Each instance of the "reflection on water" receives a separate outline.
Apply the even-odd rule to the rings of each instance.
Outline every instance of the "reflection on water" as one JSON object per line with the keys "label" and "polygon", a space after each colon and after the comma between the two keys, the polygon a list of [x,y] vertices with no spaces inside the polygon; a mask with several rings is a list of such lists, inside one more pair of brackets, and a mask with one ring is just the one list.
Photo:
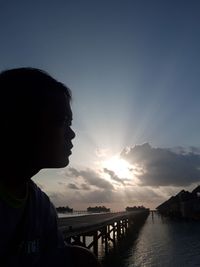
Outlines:
{"label": "reflection on water", "polygon": [[159,266],[166,267],[187,267],[200,266],[200,222],[187,222],[167,219],[155,214],[153,217],[150,215],[143,226],[138,233],[130,233],[127,239],[122,241],[118,249],[110,254],[103,263],[105,267],[155,267]]}
{"label": "reflection on water", "polygon": [[74,217],[81,216],[92,215],[90,216],[97,214],[103,214],[107,212],[99,212],[101,213],[97,212],[93,212],[81,211],[79,212],[68,212],[62,213],[58,213],[57,212],[58,218],[63,218]]}

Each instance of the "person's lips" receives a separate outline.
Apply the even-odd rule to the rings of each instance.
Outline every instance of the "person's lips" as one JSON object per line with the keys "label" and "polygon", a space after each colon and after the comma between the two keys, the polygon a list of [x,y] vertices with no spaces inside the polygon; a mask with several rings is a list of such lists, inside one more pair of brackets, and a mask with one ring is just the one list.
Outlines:
{"label": "person's lips", "polygon": [[69,154],[72,154],[71,149],[72,151],[73,146],[72,145],[70,146],[66,146],[66,149]]}

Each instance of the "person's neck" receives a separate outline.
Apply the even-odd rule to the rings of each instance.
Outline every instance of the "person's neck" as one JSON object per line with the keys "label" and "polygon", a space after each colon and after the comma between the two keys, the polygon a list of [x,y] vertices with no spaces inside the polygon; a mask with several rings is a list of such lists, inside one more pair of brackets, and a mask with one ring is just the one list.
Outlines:
{"label": "person's neck", "polygon": [[5,189],[11,194],[15,197],[21,199],[25,197],[27,188],[27,184],[30,179],[37,173],[40,171],[37,169],[33,169],[33,168],[28,170],[24,169],[20,171],[15,169],[14,171],[8,171],[5,173],[1,173],[2,177],[0,181],[0,182]]}

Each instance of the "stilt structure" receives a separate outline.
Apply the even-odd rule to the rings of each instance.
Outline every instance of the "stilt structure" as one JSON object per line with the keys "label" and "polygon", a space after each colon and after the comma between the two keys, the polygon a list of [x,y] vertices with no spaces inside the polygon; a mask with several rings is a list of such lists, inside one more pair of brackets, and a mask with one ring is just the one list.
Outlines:
{"label": "stilt structure", "polygon": [[92,250],[98,258],[99,241],[101,238],[101,242],[103,245],[105,254],[107,254],[109,249],[109,245],[112,244],[114,248],[117,240],[118,242],[122,237],[126,235],[130,227],[136,227],[138,228],[147,217],[149,213],[149,210],[145,210],[141,211],[135,211],[129,212],[113,213],[93,215],[65,218],[59,218],[59,228],[63,233],[66,241],[69,244],[79,245],[87,248]]}

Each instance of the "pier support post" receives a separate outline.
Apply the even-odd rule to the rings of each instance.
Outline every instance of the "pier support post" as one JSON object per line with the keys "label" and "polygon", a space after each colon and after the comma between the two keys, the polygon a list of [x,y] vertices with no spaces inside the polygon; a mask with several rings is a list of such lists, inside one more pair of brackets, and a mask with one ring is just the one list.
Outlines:
{"label": "pier support post", "polygon": [[93,246],[93,250],[95,255],[98,256],[98,233],[99,232],[95,231],[93,237],[93,242],[94,240]]}
{"label": "pier support post", "polygon": [[120,221],[117,221],[117,238],[119,241],[121,234],[121,228]]}
{"label": "pier support post", "polygon": [[[106,221],[103,217],[102,224],[94,225],[95,227],[91,226],[86,232],[84,228],[82,232],[77,230],[76,234],[72,227],[66,226],[65,232],[63,233],[65,236],[65,240],[70,244],[78,245],[86,247],[92,250],[97,257],[98,255],[98,244],[100,238],[103,245],[104,242],[106,244],[101,246],[104,248],[104,251],[106,255],[110,249],[109,245],[117,246],[117,241],[121,242],[120,241],[122,234],[124,239],[125,234],[129,233],[129,227],[138,228],[148,216],[148,212],[141,212],[141,214],[129,213],[122,216],[118,216],[114,217],[112,214],[111,220]],[[90,236],[90,240],[86,239]]]}
{"label": "pier support post", "polygon": [[82,237],[82,242],[86,248],[86,236],[84,234]]}
{"label": "pier support post", "polygon": [[108,240],[107,229],[107,225],[104,229],[105,241],[105,252],[107,255],[108,251]]}
{"label": "pier support post", "polygon": [[125,226],[126,232],[127,234],[128,224],[128,219],[125,220]]}
{"label": "pier support post", "polygon": [[101,229],[101,242],[103,245],[104,241],[104,229]]}
{"label": "pier support post", "polygon": [[116,245],[115,242],[116,244],[115,240],[116,242],[115,237],[115,223],[112,224],[113,230],[113,245],[115,246]]}
{"label": "pier support post", "polygon": [[125,234],[124,233],[124,222],[122,218],[121,223],[121,235]]}

